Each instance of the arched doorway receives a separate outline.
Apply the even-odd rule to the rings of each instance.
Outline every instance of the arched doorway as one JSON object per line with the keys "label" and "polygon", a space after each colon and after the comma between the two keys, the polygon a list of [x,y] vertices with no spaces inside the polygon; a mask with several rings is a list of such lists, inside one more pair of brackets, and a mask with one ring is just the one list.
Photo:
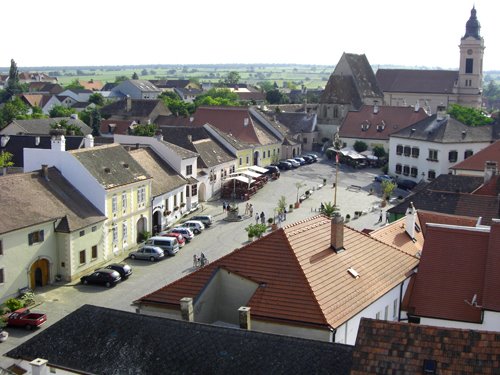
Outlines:
{"label": "arched doorway", "polygon": [[145,217],[141,217],[137,222],[136,229],[137,237],[136,241],[138,244],[141,240],[142,233],[146,231],[147,229],[147,220]]}
{"label": "arched doorway", "polygon": [[199,187],[198,193],[199,195],[199,201],[206,201],[206,187],[205,183],[201,183]]}
{"label": "arched doorway", "polygon": [[162,214],[160,210],[158,210],[153,213],[153,236],[162,230]]}
{"label": "arched doorway", "polygon": [[47,285],[49,278],[49,261],[46,259],[39,259],[33,263],[30,269],[30,288],[34,289],[37,287],[41,287]]}
{"label": "arched doorway", "polygon": [[296,151],[294,147],[292,150],[292,157],[295,157],[296,155]]}
{"label": "arched doorway", "polygon": [[254,158],[253,163],[256,167],[257,166],[259,165],[258,160],[259,162],[259,151],[255,151],[254,154]]}

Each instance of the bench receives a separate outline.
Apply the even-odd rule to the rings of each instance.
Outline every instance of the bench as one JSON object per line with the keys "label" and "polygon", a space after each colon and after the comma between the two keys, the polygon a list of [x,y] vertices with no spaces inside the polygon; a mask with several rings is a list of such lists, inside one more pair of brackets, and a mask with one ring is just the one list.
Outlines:
{"label": "bench", "polygon": [[362,188],[361,186],[355,185],[348,185],[346,189],[350,191],[352,191],[359,192]]}

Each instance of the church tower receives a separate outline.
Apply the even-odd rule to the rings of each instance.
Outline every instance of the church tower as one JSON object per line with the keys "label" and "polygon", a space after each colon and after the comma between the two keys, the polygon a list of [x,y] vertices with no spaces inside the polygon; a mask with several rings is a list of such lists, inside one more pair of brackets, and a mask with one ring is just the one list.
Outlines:
{"label": "church tower", "polygon": [[482,103],[483,79],[483,69],[484,41],[480,34],[480,24],[477,18],[475,8],[473,6],[469,20],[466,23],[466,28],[465,35],[461,38],[461,42],[459,46],[460,50],[460,61],[458,79],[458,104],[469,107],[480,108]]}

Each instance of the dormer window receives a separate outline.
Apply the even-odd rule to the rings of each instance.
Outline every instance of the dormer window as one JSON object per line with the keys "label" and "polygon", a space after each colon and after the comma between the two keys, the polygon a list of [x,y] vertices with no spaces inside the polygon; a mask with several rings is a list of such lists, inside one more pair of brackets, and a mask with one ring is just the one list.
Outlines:
{"label": "dormer window", "polygon": [[371,124],[367,121],[366,121],[362,123],[361,126],[362,131],[367,131],[369,129],[370,125]]}
{"label": "dormer window", "polygon": [[377,125],[377,130],[378,132],[382,132],[385,128],[385,126],[386,126],[384,121],[381,122],[381,123]]}

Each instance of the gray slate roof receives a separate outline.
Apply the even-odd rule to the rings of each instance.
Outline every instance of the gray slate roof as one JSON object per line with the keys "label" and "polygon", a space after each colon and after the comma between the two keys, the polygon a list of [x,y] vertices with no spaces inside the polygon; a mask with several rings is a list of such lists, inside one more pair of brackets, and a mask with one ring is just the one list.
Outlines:
{"label": "gray slate roof", "polygon": [[351,104],[356,109],[360,108],[362,104],[362,100],[359,94],[356,89],[353,77],[351,76],[337,76],[332,74],[329,79],[321,97],[320,102],[321,103]]}
{"label": "gray slate roof", "polygon": [[138,117],[149,117],[153,112],[159,105],[164,107],[164,113],[165,115],[169,114],[169,111],[163,104],[159,99],[148,100],[144,99],[131,99],[131,110],[129,111],[126,110],[127,99],[122,99],[124,100],[119,100],[104,106],[100,109],[103,116],[115,116]]}
{"label": "gray slate roof", "polygon": [[14,123],[23,129],[24,129],[23,134],[42,135],[49,135],[50,131],[52,130],[51,125],[59,122],[63,120],[67,121],[68,125],[75,125],[79,127],[84,135],[91,134],[93,130],[82,121],[77,119],[62,117],[60,118],[44,118],[40,119],[18,120],[13,120],[11,124]]}
{"label": "gray slate roof", "polygon": [[56,168],[52,166],[49,170],[49,179],[42,178],[39,171],[29,173],[8,175],[0,177],[0,207],[2,207],[2,215],[0,215],[0,234],[42,223],[65,218],[55,230],[65,232],[73,231],[106,220],[105,216],[94,206],[73,186],[66,180]]}
{"label": "gray slate roof", "polygon": [[252,108],[250,111],[253,115],[253,111],[257,111],[266,118],[267,121],[284,136],[291,135],[295,135],[301,133],[310,133],[314,131],[315,115],[303,112],[280,112],[278,113],[270,111],[264,112]]}
{"label": "gray slate roof", "polygon": [[113,144],[81,149],[70,152],[106,190],[151,178],[149,174],[142,168],[120,144]]}
{"label": "gray slate roof", "polygon": [[353,347],[344,345],[230,328],[226,328],[137,314],[89,305],[85,305],[7,353],[8,357],[28,359],[47,358],[50,365],[96,374],[264,374],[327,374],[346,375],[350,372]]}
{"label": "gray slate roof", "polygon": [[161,92],[162,91],[151,82],[147,80],[134,80],[132,79],[127,81],[131,82],[130,83],[140,90],[143,91]]}
{"label": "gray slate roof", "polygon": [[378,69],[376,75],[377,80],[381,88],[385,92],[401,92],[422,93],[449,94],[453,93],[455,83],[458,79],[458,71],[436,70],[422,70],[400,69]]}
{"label": "gray slate roof", "polygon": [[494,130],[494,125],[487,125],[474,127],[466,125],[448,116],[438,120],[436,113],[423,120],[392,134],[391,137],[421,140],[424,141],[444,143],[459,143],[482,142],[489,142],[493,140]]}
{"label": "gray slate roof", "polygon": [[143,167],[152,178],[152,195],[155,197],[171,191],[187,184],[187,181],[181,176],[163,160],[152,150],[149,148],[142,148],[130,151],[130,155]]}
{"label": "gray slate roof", "polygon": [[357,90],[362,98],[371,97],[379,97],[383,98],[383,92],[379,86],[377,80],[365,54],[361,54],[344,53],[343,55],[351,69],[352,74]]}

